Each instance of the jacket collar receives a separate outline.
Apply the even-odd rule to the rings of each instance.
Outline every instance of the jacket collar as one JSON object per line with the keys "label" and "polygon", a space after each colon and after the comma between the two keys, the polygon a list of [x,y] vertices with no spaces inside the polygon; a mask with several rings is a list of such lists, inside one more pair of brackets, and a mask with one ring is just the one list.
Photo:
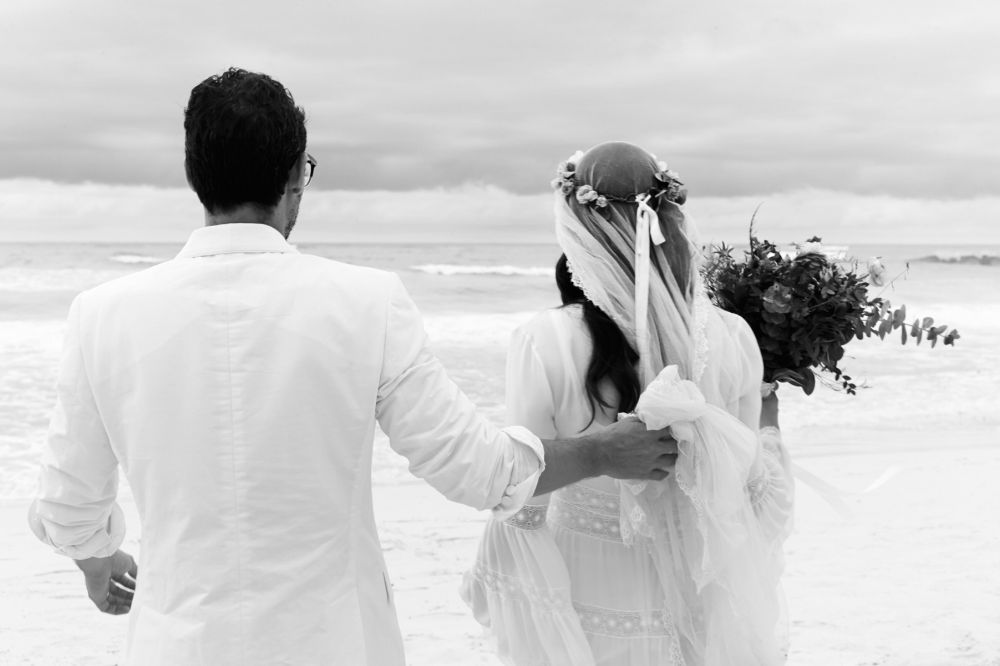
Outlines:
{"label": "jacket collar", "polygon": [[191,234],[187,242],[178,255],[178,258],[186,258],[238,253],[298,253],[276,229],[265,224],[251,223],[230,223],[213,226],[208,226],[197,229]]}

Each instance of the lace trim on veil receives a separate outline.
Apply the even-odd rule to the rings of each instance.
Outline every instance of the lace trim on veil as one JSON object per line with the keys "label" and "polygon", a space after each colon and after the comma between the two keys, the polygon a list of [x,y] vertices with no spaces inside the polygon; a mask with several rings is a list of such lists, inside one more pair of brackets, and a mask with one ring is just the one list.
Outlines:
{"label": "lace trim on veil", "polygon": [[588,300],[610,317],[621,330],[633,347],[636,347],[635,331],[633,326],[619,315],[614,309],[606,306],[601,298],[592,290],[587,287],[587,283],[597,283],[593,277],[584,278],[588,272],[582,266],[576,266],[567,252],[567,263],[573,285],[580,289]]}
{"label": "lace trim on veil", "polygon": [[696,383],[700,382],[708,363],[709,351],[710,351],[707,334],[708,313],[713,306],[707,294],[700,271],[695,272],[694,296],[692,305],[694,321],[693,339],[695,350],[694,349],[693,375],[692,380]]}

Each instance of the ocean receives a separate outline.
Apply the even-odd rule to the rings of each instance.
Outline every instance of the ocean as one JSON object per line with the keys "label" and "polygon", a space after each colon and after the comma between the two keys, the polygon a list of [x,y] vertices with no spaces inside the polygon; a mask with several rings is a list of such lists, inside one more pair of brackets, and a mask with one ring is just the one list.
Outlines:
{"label": "ocean", "polygon": [[[783,428],[794,454],[805,457],[845,449],[881,451],[879,434],[889,429],[910,431],[912,447],[991,445],[1000,440],[1000,246],[857,246],[848,247],[848,255],[863,261],[879,255],[893,276],[910,269],[882,294],[896,305],[906,303],[910,318],[930,316],[961,331],[956,347],[901,345],[898,339],[852,342],[842,366],[865,388],[853,397],[822,387],[808,399],[789,387],[781,389]],[[552,268],[560,252],[554,244],[394,244],[301,244],[300,251],[342,261],[394,271],[400,275],[423,314],[433,348],[458,383],[491,420],[503,421],[504,361],[510,331],[539,311],[559,304]],[[171,258],[182,244],[39,244],[0,244],[0,499],[21,499],[33,493],[37,461],[47,426],[65,316],[70,302],[77,292]],[[375,483],[403,480],[405,469],[386,446],[376,451]]]}

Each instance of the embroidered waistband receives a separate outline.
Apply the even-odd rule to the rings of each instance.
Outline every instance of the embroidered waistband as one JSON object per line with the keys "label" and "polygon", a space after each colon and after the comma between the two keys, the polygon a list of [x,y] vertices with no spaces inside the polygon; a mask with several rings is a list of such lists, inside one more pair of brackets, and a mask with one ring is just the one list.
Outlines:
{"label": "embroidered waistband", "polygon": [[621,542],[619,510],[619,500],[617,495],[597,490],[580,485],[574,485],[555,493],[552,498],[549,510],[549,520],[552,524],[599,539],[616,542]]}

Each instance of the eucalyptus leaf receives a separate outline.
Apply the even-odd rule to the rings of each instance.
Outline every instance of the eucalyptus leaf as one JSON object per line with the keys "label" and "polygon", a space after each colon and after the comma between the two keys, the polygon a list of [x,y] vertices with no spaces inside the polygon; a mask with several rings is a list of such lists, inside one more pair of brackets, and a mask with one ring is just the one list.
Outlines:
{"label": "eucalyptus leaf", "polygon": [[[857,261],[852,268],[846,268],[819,252],[802,252],[792,259],[786,259],[780,248],[771,241],[759,239],[751,226],[749,247],[741,261],[734,257],[732,248],[724,245],[711,249],[703,268],[704,283],[714,304],[723,309],[740,315],[748,324],[756,337],[764,363],[764,375],[767,381],[777,380],[797,386],[807,393],[814,391],[819,371],[832,374],[843,391],[854,396],[858,387],[838,366],[845,356],[845,346],[853,339],[863,339],[875,335],[884,340],[888,333],[899,327],[899,342],[904,345],[911,336],[918,346],[926,336],[933,347],[939,338],[948,345],[959,339],[957,331],[949,331],[947,326],[935,326],[932,318],[916,318],[908,326],[906,304],[894,308],[889,300],[869,294],[869,274],[859,272]],[[838,385],[823,381],[832,388]]]}

